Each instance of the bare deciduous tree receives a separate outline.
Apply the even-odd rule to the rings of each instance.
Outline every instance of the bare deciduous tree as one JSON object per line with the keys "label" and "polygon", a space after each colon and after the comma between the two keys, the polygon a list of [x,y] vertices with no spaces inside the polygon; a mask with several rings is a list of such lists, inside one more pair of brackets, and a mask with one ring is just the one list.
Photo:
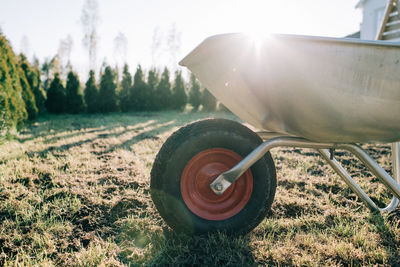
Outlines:
{"label": "bare deciduous tree", "polygon": [[58,50],[58,53],[62,61],[70,61],[70,58],[73,45],[73,40],[70,34],[69,36],[69,33],[65,39],[61,39],[60,42]]}
{"label": "bare deciduous tree", "polygon": [[82,10],[81,21],[82,26],[84,31],[83,44],[88,51],[89,57],[89,68],[93,71],[96,67],[97,49],[99,38],[97,31],[97,27],[100,20],[99,13],[99,9],[98,5],[97,0],[85,0],[85,2]]}
{"label": "bare deciduous tree", "polygon": [[181,32],[178,31],[175,24],[172,24],[172,25],[168,33],[167,40],[167,46],[171,60],[173,65],[172,66],[176,67],[177,65],[176,59],[178,54],[181,47]]}
{"label": "bare deciduous tree", "polygon": [[128,41],[127,37],[121,32],[119,32],[117,36],[114,39],[114,55],[117,67],[118,67],[120,62],[122,66],[126,61],[127,57]]}
{"label": "bare deciduous tree", "polygon": [[61,69],[62,74],[61,72],[63,78],[67,78],[66,77],[67,72],[69,72],[71,67],[70,58],[73,45],[73,40],[70,34],[65,39],[61,39],[60,42],[57,55],[58,53]]}
{"label": "bare deciduous tree", "polygon": [[152,58],[152,63],[154,67],[156,64],[155,60],[159,57],[160,51],[160,49],[162,45],[162,34],[159,27],[158,26],[154,28],[153,33],[151,48]]}

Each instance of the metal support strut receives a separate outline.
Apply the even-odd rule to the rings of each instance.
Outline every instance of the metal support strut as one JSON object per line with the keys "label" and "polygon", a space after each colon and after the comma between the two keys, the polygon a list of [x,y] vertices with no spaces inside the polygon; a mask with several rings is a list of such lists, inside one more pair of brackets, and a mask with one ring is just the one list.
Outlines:
{"label": "metal support strut", "polygon": [[[372,211],[392,211],[398,206],[400,197],[400,142],[392,143],[392,157],[393,175],[394,179],[383,169],[360,147],[354,144],[344,144],[322,143],[314,142],[301,138],[284,136],[275,137],[264,142],[230,170],[219,175],[210,185],[214,193],[220,195],[248,169],[271,149],[277,147],[289,147],[312,148],[316,149],[327,162],[345,182]],[[342,149],[352,153],[391,191],[394,196],[390,204],[384,208],[380,208],[376,205],[338,162],[331,153],[335,149]]]}
{"label": "metal support strut", "polygon": [[223,173],[216,178],[210,185],[211,189],[217,194],[220,195],[249,168],[256,162],[266,154],[270,149],[281,146],[292,147],[312,148],[323,149],[330,148],[334,146],[334,144],[328,144],[312,142],[302,138],[283,136],[270,139],[264,142],[260,145],[247,156],[231,169]]}

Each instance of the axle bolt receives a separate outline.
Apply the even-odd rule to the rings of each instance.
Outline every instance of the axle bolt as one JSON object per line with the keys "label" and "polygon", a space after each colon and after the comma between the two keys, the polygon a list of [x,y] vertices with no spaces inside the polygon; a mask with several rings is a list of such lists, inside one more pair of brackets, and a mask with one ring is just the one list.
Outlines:
{"label": "axle bolt", "polygon": [[216,183],[214,186],[214,189],[217,191],[222,191],[223,187],[224,186],[220,183]]}

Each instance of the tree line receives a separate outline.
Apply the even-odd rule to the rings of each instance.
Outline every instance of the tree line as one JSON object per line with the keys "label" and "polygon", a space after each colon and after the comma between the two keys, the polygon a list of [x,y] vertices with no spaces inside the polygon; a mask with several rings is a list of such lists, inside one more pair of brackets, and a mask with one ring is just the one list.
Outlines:
{"label": "tree line", "polygon": [[101,71],[99,83],[93,70],[89,72],[89,77],[85,84],[82,84],[77,73],[70,69],[65,80],[56,72],[53,77],[49,77],[49,67],[45,63],[41,67],[37,59],[32,65],[23,54],[15,55],[5,37],[0,32],[0,134],[11,129],[19,129],[26,121],[36,119],[38,115],[44,112],[55,113],[107,113],[112,112],[178,110],[182,111],[189,103],[193,108],[194,112],[198,110],[215,111],[218,102],[207,89],[202,88],[195,76],[191,75],[190,79],[187,83],[179,70],[172,75],[167,67],[160,73],[155,67],[145,72],[139,64],[133,76],[130,72],[128,65],[123,66],[122,74],[119,74],[118,69],[107,66]]}
{"label": "tree line", "polygon": [[97,83],[94,71],[89,71],[89,78],[82,87],[77,73],[69,71],[65,84],[62,80],[59,73],[56,73],[51,81],[47,90],[47,98],[45,104],[47,111],[51,113],[99,113],[139,111],[150,111],[173,110],[183,111],[188,103],[191,105],[196,112],[201,106],[203,110],[210,111],[216,110],[217,101],[206,89],[202,89],[198,81],[193,74],[191,75],[189,84],[185,81],[180,71],[176,71],[173,80],[167,66],[161,73],[154,68],[151,69],[146,73],[139,64],[134,75],[130,73],[128,65],[125,64],[120,82],[117,78],[119,72],[107,65],[101,74],[99,83]]}

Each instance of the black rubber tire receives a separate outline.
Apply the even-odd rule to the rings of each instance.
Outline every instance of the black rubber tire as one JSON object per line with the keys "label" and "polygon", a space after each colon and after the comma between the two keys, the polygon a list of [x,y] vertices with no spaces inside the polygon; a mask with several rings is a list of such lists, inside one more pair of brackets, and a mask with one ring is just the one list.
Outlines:
{"label": "black rubber tire", "polygon": [[192,235],[205,234],[218,231],[222,231],[232,235],[246,234],[256,227],[264,218],[270,208],[274,198],[276,187],[276,178],[275,165],[269,152],[251,167],[253,179],[253,189],[249,200],[244,208],[234,216],[224,220],[217,221],[204,219],[196,215],[186,206],[181,194],[180,181],[182,173],[186,165],[194,156],[203,151],[212,148],[225,148],[231,150],[244,157],[254,150],[262,141],[258,135],[238,122],[222,119],[207,119],[190,124],[181,128],[170,136],[163,145],[156,157],[151,172],[151,196],[156,207],[162,217],[171,228],[177,232]]}

